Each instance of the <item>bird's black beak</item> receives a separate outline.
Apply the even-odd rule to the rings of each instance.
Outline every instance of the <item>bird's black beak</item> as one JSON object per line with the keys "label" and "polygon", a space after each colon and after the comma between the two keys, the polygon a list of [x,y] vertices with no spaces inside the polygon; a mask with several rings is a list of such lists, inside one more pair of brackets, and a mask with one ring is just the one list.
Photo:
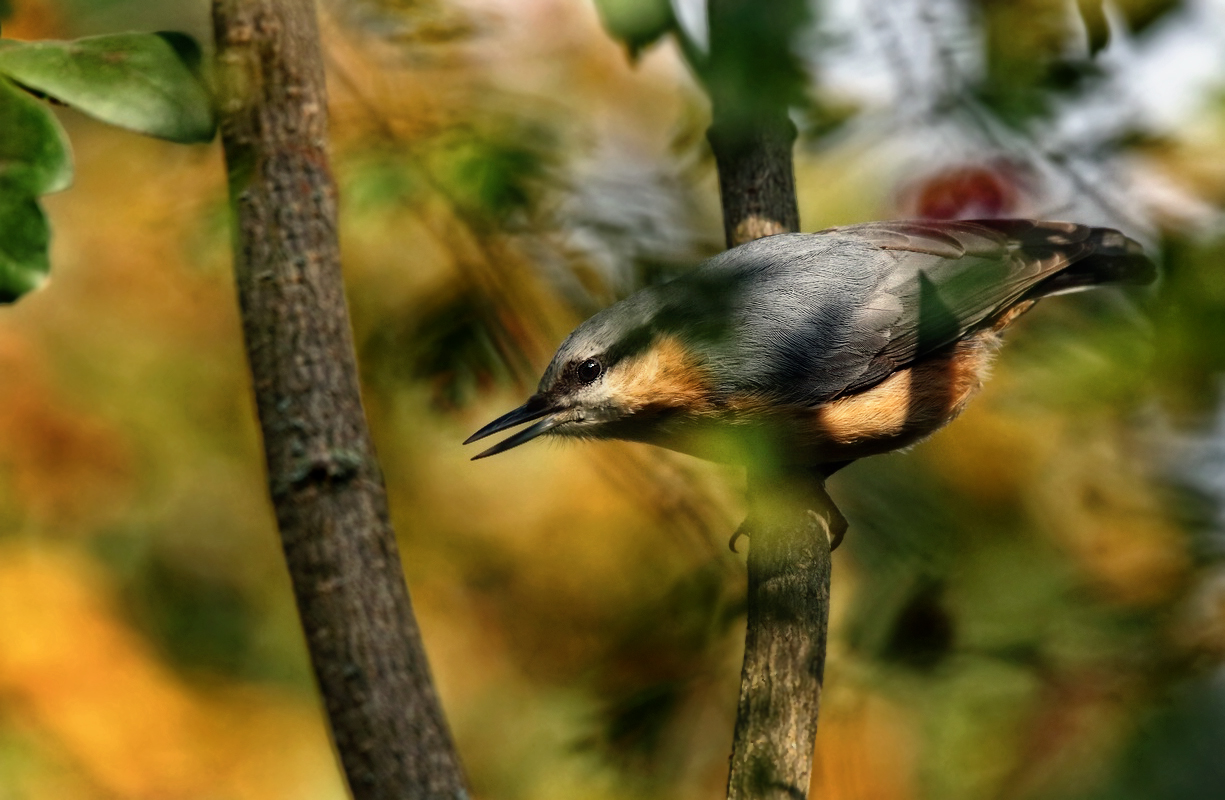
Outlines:
{"label": "bird's black beak", "polygon": [[545,433],[558,425],[562,420],[548,416],[559,410],[558,406],[549,402],[541,395],[535,394],[526,403],[489,423],[465,440],[466,445],[515,426],[535,420],[539,421],[480,453],[471,460],[476,460],[497,454],[518,446]]}

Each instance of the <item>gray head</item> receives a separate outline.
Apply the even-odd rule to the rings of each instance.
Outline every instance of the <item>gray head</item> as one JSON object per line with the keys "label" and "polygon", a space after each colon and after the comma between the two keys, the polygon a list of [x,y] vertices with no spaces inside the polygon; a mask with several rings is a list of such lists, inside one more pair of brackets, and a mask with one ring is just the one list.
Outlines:
{"label": "gray head", "polygon": [[[819,261],[833,243],[805,235],[782,235],[754,242],[716,256],[674,281],[645,289],[588,319],[566,338],[544,373],[536,393],[524,405],[495,420],[468,439],[466,444],[529,421],[535,423],[475,457],[481,458],[508,450],[546,433],[567,436],[657,441],[664,420],[675,420],[679,412],[704,413],[718,395],[726,395],[733,381],[755,388],[754,376],[774,360],[758,358],[763,351],[785,342],[776,329],[796,327],[815,291],[825,289]],[[810,291],[795,292],[796,284]]]}
{"label": "gray head", "polygon": [[536,393],[521,406],[495,420],[470,436],[466,444],[530,421],[535,423],[477,455],[477,459],[500,453],[545,434],[587,438],[637,438],[629,433],[633,418],[659,412],[669,401],[671,391],[693,392],[699,380],[700,359],[685,340],[666,321],[673,316],[668,310],[669,286],[650,287],[596,314],[576,328],[564,341],[543,374]]}

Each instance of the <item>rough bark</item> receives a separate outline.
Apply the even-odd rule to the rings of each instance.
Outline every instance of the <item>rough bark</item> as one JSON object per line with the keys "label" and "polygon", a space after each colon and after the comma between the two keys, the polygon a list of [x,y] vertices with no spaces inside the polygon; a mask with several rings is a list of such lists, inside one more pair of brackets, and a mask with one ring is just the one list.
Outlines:
{"label": "rough bark", "polygon": [[397,545],[389,520],[385,490],[361,404],[352,336],[341,278],[336,219],[336,192],[327,157],[326,96],[314,4],[308,0],[213,0],[213,19],[217,48],[221,127],[235,221],[235,268],[243,328],[266,457],[269,486],[299,613],[336,747],[352,793],[358,800],[467,797],[459,764],[433,685],[403,576]]}
{"label": "rough bark", "polygon": [[714,121],[708,133],[718,172],[726,240],[728,248],[772,234],[797,231],[799,227],[792,154],[796,131],[784,108],[778,113],[762,119],[754,130],[744,132],[738,124],[722,122],[717,104]]}
{"label": "rough bark", "polygon": [[[846,524],[826,493],[819,476],[766,476],[749,474],[750,515],[744,526],[750,535],[746,643],[728,786],[728,800],[791,800],[808,797],[825,658],[831,569],[830,536],[840,536]],[[772,19],[752,0],[709,0],[711,51],[705,77],[711,97],[713,118],[708,137],[716,159],[727,243],[730,248],[762,236],[799,230],[792,151],[796,132],[788,114],[788,91],[769,86],[771,75],[785,82],[799,73],[788,59],[790,26]],[[790,490],[777,492],[781,477]]]}
{"label": "rough bark", "polygon": [[734,800],[792,800],[806,798],[811,776],[826,650],[831,569],[830,542],[845,524],[818,479],[779,490],[778,482],[756,482],[750,477],[750,515],[746,523],[751,533],[748,566],[747,624],[744,656],[727,796]]}
{"label": "rough bark", "polygon": [[712,123],[707,136],[716,159],[727,244],[729,248],[766,235],[799,230],[799,221],[792,153],[797,131],[789,116],[788,102],[797,95],[803,72],[791,54],[790,36],[806,14],[802,0],[777,0],[767,9],[752,0],[709,0],[710,57],[701,72],[712,103]]}

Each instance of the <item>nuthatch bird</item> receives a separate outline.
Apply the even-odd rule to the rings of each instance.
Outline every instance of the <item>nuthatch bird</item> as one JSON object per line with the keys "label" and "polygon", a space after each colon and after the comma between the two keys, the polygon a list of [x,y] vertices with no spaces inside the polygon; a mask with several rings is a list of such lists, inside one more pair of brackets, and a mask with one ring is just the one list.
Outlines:
{"label": "nuthatch bird", "polygon": [[646,442],[714,460],[736,461],[761,451],[727,446],[736,440],[763,442],[778,465],[828,475],[851,461],[912,445],[953,420],[982,386],[1004,329],[1042,297],[1114,283],[1146,283],[1156,270],[1137,243],[1115,230],[1060,222],[987,220],[873,222],[805,234],[780,234],[752,241],[716,256],[675,280],[645,289],[591,317],[570,334],[547,367],[536,392],[526,403],[478,430],[465,445],[526,422],[535,423],[475,456],[483,459],[544,435]]}

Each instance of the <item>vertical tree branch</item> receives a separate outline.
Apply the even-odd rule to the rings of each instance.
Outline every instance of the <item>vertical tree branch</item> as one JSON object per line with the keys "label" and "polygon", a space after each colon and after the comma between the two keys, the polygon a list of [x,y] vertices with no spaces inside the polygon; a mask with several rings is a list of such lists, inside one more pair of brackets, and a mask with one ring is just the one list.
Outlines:
{"label": "vertical tree branch", "polygon": [[799,220],[792,153],[797,131],[789,116],[789,103],[800,94],[804,75],[790,52],[791,29],[807,17],[801,1],[781,0],[767,8],[748,0],[708,0],[711,51],[703,75],[711,100],[713,121],[707,135],[717,164],[727,246],[732,247],[763,236],[799,230]]}
{"label": "vertical tree branch", "polygon": [[741,130],[736,122],[725,119],[716,103],[713,121],[708,136],[716,161],[722,203],[726,242],[729,248],[765,236],[799,230],[799,223],[792,154],[796,131],[784,108],[781,114],[762,118],[754,130]]}
{"label": "vertical tree branch", "polygon": [[747,623],[744,657],[728,787],[728,800],[795,800],[807,797],[812,768],[826,650],[831,572],[831,539],[840,535],[843,522],[817,477],[792,485],[761,481],[750,475],[750,519],[751,539],[748,561]]}
{"label": "vertical tree branch", "polygon": [[358,800],[467,797],[458,761],[431,680],[388,515],[385,490],[361,405],[354,350],[340,270],[336,217],[336,192],[327,157],[326,96],[314,4],[309,0],[213,0],[213,18],[218,57],[221,129],[235,221],[235,270],[245,338],[267,463],[269,486],[301,620],[334,739],[352,793]]}
{"label": "vertical tree branch", "polygon": [[[826,650],[831,563],[830,540],[846,525],[825,492],[823,475],[765,476],[749,472],[749,550],[746,643],[728,786],[728,800],[794,800],[808,795]],[[790,52],[790,37],[806,19],[805,4],[785,1],[766,9],[751,0],[709,0],[711,54],[704,75],[712,101],[713,121],[708,137],[716,158],[728,247],[763,236],[799,230],[792,150],[796,132],[788,114],[789,104],[800,92],[804,75]]]}

